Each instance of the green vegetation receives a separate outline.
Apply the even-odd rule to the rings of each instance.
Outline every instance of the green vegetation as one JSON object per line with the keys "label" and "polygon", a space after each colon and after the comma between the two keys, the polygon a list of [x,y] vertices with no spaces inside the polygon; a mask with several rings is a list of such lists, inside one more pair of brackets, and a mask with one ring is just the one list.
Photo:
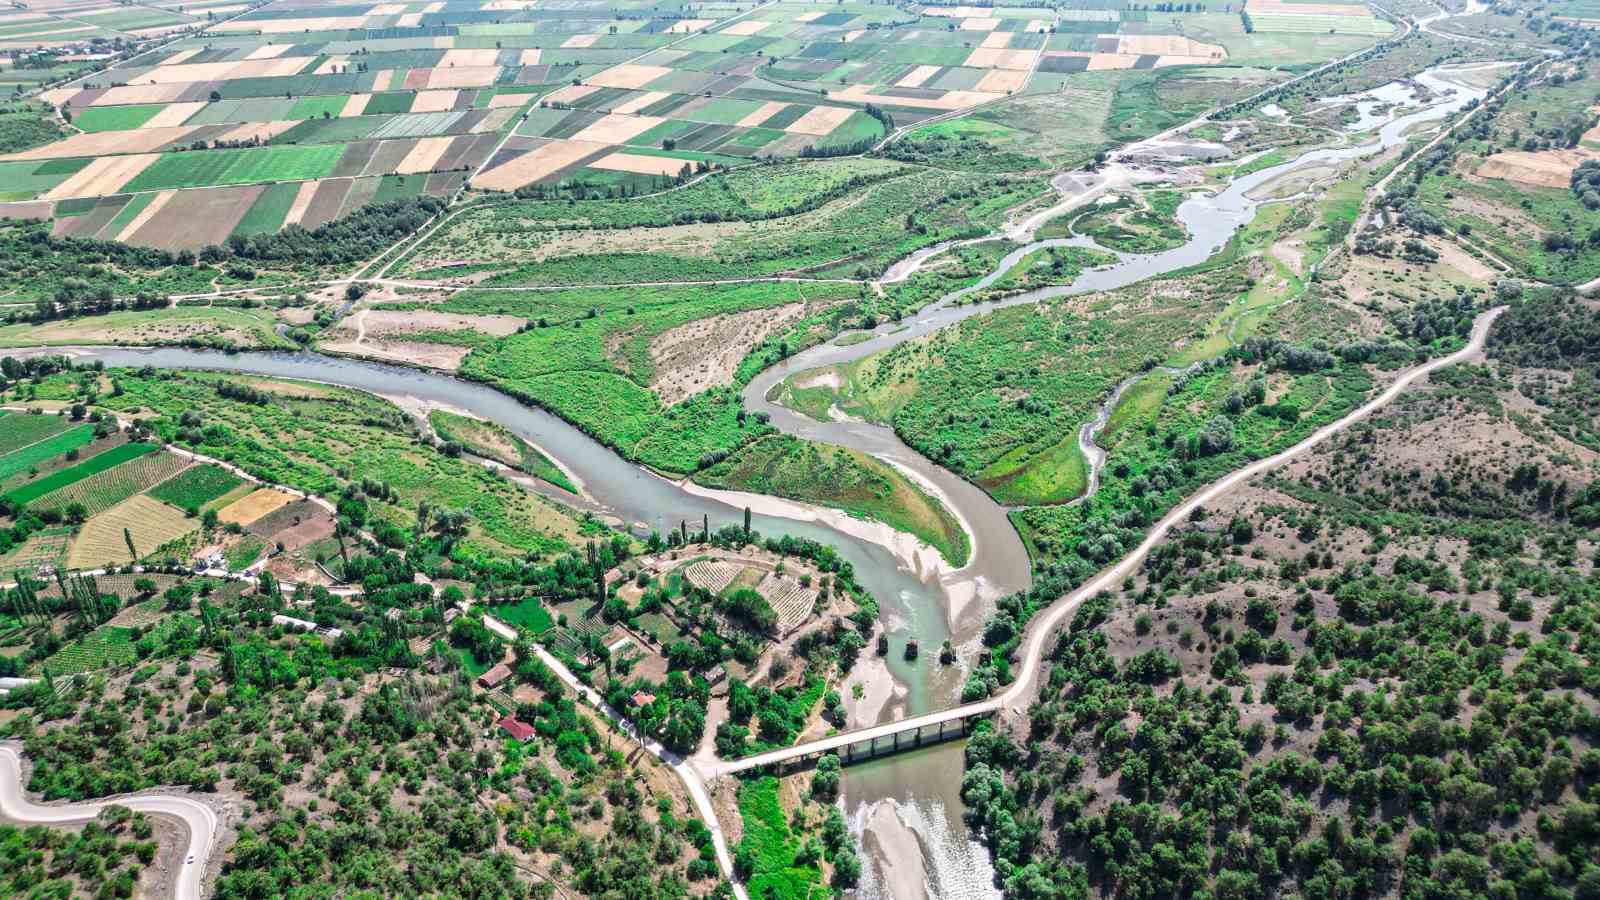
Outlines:
{"label": "green vegetation", "polygon": [[1074,229],[1092,238],[1102,246],[1129,253],[1152,253],[1180,246],[1187,240],[1186,230],[1176,221],[1175,211],[1186,195],[1179,191],[1151,191],[1134,197],[1119,196],[1114,203],[1097,205],[1074,224]]}
{"label": "green vegetation", "polygon": [[190,187],[315,179],[330,175],[346,148],[342,144],[196,150],[165,154],[119,189],[128,193]]}
{"label": "green vegetation", "polygon": [[526,441],[498,424],[441,410],[434,410],[429,412],[429,423],[443,441],[458,444],[462,448],[482,457],[495,460],[576,494],[577,489],[563,471],[541,452]]}
{"label": "green vegetation", "polygon": [[15,153],[48,143],[61,137],[63,133],[51,110],[46,105],[29,102],[0,107],[0,154]]}
{"label": "green vegetation", "polygon": [[144,455],[159,451],[160,447],[145,443],[130,442],[118,445],[95,455],[86,461],[50,474],[9,492],[6,497],[16,503],[26,503],[60,488],[68,486],[98,473],[103,472]]}
{"label": "green vegetation", "polygon": [[64,416],[36,414],[26,414],[0,411],[0,450],[0,454],[7,454],[52,436],[72,427],[72,422]]}
{"label": "green vegetation", "polygon": [[786,435],[771,435],[754,441],[722,461],[695,474],[695,481],[710,487],[755,492],[838,508],[857,516],[874,519],[911,534],[938,550],[955,569],[965,565],[971,550],[966,532],[943,505],[890,465],[855,450],[800,440]]}
{"label": "green vegetation", "polygon": [[227,494],[243,483],[244,479],[227,470],[212,464],[193,465],[148,491],[151,496],[179,509],[196,513],[212,501]]}
{"label": "green vegetation", "polygon": [[0,824],[0,892],[12,897],[89,895],[132,896],[144,868],[154,861],[158,848],[152,823],[144,814],[114,805],[77,832],[43,826],[19,827]]}
{"label": "green vegetation", "polygon": [[111,106],[91,107],[76,111],[71,122],[80,129],[87,132],[120,131],[139,128],[166,108],[166,104],[143,104]]}
{"label": "green vegetation", "polygon": [[94,427],[86,425],[80,425],[61,432],[0,457],[0,482],[20,473],[25,472],[55,457],[78,449],[90,443],[94,435]]}
{"label": "green vegetation", "polygon": [[800,863],[797,857],[802,845],[790,830],[778,793],[778,779],[769,776],[740,783],[738,791],[738,803],[744,834],[737,848],[736,866],[745,874],[747,891],[757,900],[804,900],[827,893],[820,871],[814,863]]}

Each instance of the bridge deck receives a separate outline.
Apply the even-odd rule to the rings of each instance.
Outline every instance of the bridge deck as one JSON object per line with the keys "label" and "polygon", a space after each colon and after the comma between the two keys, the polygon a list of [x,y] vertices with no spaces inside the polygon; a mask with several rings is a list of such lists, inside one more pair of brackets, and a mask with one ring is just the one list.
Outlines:
{"label": "bridge deck", "polygon": [[998,697],[983,701],[834,735],[789,747],[770,751],[735,760],[719,760],[709,768],[708,775],[726,775],[797,759],[816,754],[838,751],[848,746],[883,738],[890,738],[926,727],[940,725],[990,713],[1001,707]]}

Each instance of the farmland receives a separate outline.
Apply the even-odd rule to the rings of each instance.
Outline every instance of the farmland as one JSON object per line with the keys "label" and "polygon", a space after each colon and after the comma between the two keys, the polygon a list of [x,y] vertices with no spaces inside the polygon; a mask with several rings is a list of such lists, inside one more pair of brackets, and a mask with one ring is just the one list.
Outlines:
{"label": "farmland", "polygon": [[203,464],[190,467],[150,490],[151,496],[181,510],[196,511],[217,499],[227,494],[242,483],[242,479],[233,473],[214,465]]}

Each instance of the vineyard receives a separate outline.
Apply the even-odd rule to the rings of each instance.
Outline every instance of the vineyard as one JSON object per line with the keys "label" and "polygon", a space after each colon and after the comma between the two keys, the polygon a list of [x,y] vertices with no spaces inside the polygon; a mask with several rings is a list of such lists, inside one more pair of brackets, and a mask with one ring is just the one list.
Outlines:
{"label": "vineyard", "polygon": [[741,572],[743,567],[738,564],[724,561],[708,560],[701,560],[693,563],[685,571],[685,575],[690,582],[714,594],[722,592]]}
{"label": "vineyard", "polygon": [[110,448],[81,463],[58,471],[9,492],[8,497],[19,504],[31,502],[48,494],[119,466],[123,463],[154,452],[159,449],[154,445],[142,443],[127,443]]}
{"label": "vineyard", "polygon": [[109,565],[119,565],[132,561],[124,534],[125,530],[130,534],[140,555],[147,555],[157,548],[198,528],[198,521],[144,494],[134,496],[90,519],[84,526],[71,548],[67,564],[73,568],[91,568]]}
{"label": "vineyard", "polygon": [[10,413],[0,413],[0,422],[4,423],[0,430],[0,454],[5,454],[32,444],[59,433],[69,427],[68,419],[58,416],[32,415]]}
{"label": "vineyard", "polygon": [[158,485],[184,470],[189,461],[170,453],[161,452],[146,454],[41,496],[32,504],[41,509],[64,509],[74,503],[82,503],[88,515],[96,515],[141,492]]}
{"label": "vineyard", "polygon": [[243,479],[227,470],[211,464],[194,465],[149,491],[150,495],[179,509],[195,513],[212,501],[227,494],[242,483]]}
{"label": "vineyard", "polygon": [[819,594],[814,590],[801,585],[798,581],[775,573],[768,573],[757,587],[757,591],[767,599],[778,616],[780,633],[786,633],[804,622],[810,616]]}

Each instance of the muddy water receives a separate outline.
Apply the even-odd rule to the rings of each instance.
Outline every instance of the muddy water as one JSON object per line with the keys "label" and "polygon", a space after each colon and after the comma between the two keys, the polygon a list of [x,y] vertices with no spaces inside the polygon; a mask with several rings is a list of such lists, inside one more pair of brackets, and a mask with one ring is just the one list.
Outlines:
{"label": "muddy water", "polygon": [[[927,650],[915,665],[891,653],[890,669],[907,691],[906,703],[884,711],[890,718],[954,703],[962,677],[959,667],[939,667],[936,649],[946,637],[970,643],[985,612],[985,600],[1030,584],[1029,560],[1003,509],[974,486],[929,463],[900,442],[889,428],[857,422],[818,423],[767,401],[766,393],[784,377],[815,367],[853,361],[1001,306],[1115,288],[1205,261],[1251,218],[1260,204],[1245,195],[1250,189],[1298,168],[1363,157],[1399,143],[1409,128],[1446,116],[1485,92],[1445,81],[1432,71],[1416,77],[1442,100],[1433,107],[1389,120],[1370,144],[1310,152],[1293,161],[1236,179],[1218,195],[1192,198],[1176,211],[1192,238],[1182,247],[1156,254],[1120,254],[1118,263],[1084,273],[1071,284],[1041,289],[986,305],[959,305],[960,296],[990,285],[1035,248],[1084,243],[1082,239],[1037,242],[1016,248],[979,284],[938,301],[909,322],[879,327],[867,341],[847,347],[821,344],[760,375],[744,393],[747,409],[768,411],[777,427],[800,436],[856,448],[894,461],[942,497],[967,525],[973,537],[973,558],[963,570],[940,577],[910,570],[884,547],[813,522],[757,514],[753,523],[760,531],[809,537],[834,544],[854,566],[858,580],[878,598],[890,630],[901,637],[916,636]],[[625,461],[567,423],[491,389],[440,374],[306,353],[222,353],[182,349],[82,348],[71,353],[117,366],[212,369],[315,380],[393,397],[407,397],[466,411],[499,423],[558,457],[584,484],[598,509],[663,531],[707,514],[715,527],[740,521],[743,510],[712,498],[701,497]],[[937,897],[973,897],[993,894],[987,855],[971,841],[960,820],[961,748],[953,744],[851,768],[845,780],[847,817],[864,829],[879,805],[893,801],[898,821],[913,833],[926,861],[925,886]],[[892,891],[872,850],[880,842],[867,838],[867,896],[918,895],[918,885]],[[1106,184],[1102,177],[1070,172],[1055,181],[1064,194],[1070,187],[1091,194]],[[935,253],[924,251],[894,268],[902,278]],[[979,602],[958,602],[976,593]]]}

